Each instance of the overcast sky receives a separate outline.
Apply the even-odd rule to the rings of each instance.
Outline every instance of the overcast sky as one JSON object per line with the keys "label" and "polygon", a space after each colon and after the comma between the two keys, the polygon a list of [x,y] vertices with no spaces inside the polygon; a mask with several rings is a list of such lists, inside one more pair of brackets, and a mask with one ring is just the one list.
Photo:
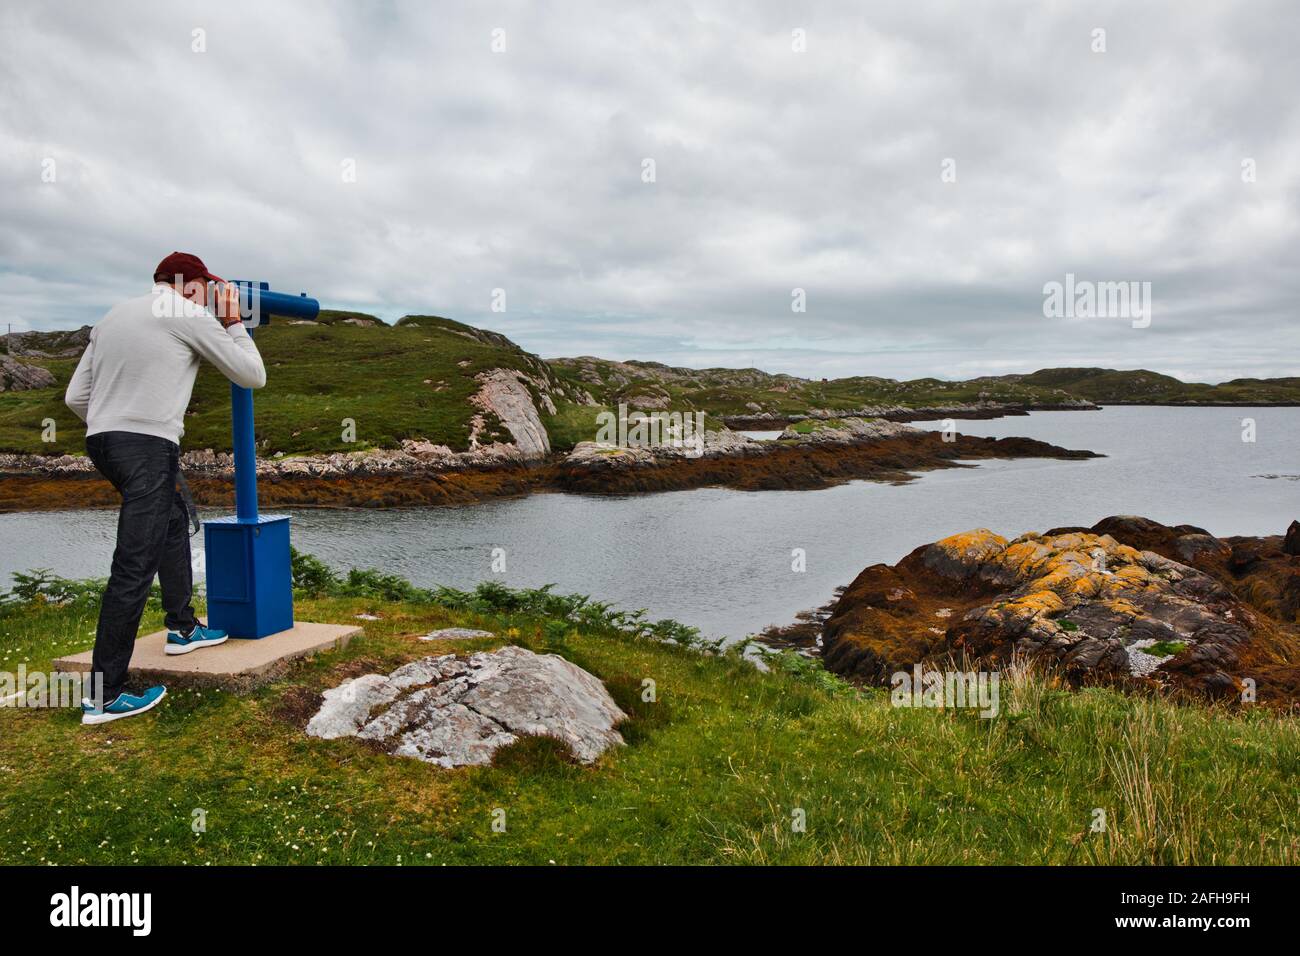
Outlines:
{"label": "overcast sky", "polygon": [[[1067,365],[1143,366],[1198,380],[1300,374],[1300,105],[1300,5],[1289,3],[829,3],[604,3],[5,3],[0,13],[0,324],[49,330],[95,322],[114,302],[146,290],[156,261],[174,249],[200,254],[215,272],[390,318],[432,312],[502,331],[543,356],[590,354],[694,366],[751,366],[806,375],[968,376]],[[1045,318],[1043,285],[1069,273],[1081,280],[1151,282],[1153,315],[1146,329],[1124,318]],[[806,313],[792,312],[792,289],[805,290]],[[493,312],[493,289],[505,290],[505,312]]]}

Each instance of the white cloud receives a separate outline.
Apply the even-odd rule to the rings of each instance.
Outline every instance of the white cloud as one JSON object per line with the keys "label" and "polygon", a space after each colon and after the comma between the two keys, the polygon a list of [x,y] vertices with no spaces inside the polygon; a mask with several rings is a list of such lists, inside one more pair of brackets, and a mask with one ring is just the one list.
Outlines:
{"label": "white cloud", "polygon": [[[146,282],[156,261],[175,248],[199,253],[221,275],[253,278],[388,317],[430,311],[499,329],[545,355],[588,353],[701,366],[743,364],[803,374],[962,375],[1077,364],[1139,365],[1205,379],[1297,373],[1295,242],[1300,235],[1300,118],[1291,103],[1300,67],[1287,43],[1300,26],[1300,11],[1287,3],[1106,3],[1076,10],[1034,3],[978,7],[950,4],[717,4],[608,10],[609,5],[259,3],[5,5],[0,24],[0,322],[45,329],[87,323]],[[1069,273],[1096,280],[1151,280],[1156,308],[1151,329],[1135,330],[1122,320],[1062,321],[1042,317],[1042,284]],[[791,288],[807,289],[808,313],[790,313]],[[1090,52],[1091,30],[1106,27],[1107,53]],[[505,287],[510,311],[491,313],[490,294]],[[807,30],[808,52],[791,52],[792,28]],[[206,29],[207,53],[190,52],[193,28]],[[1243,158],[1257,161],[1258,182],[1241,182]],[[57,161],[57,183],[40,182],[44,158]],[[940,182],[940,163],[956,160],[957,183]],[[491,52],[491,30],[505,29],[507,52]],[[657,182],[641,182],[643,158],[656,160]],[[343,160],[356,160],[357,182],[341,182]]]}

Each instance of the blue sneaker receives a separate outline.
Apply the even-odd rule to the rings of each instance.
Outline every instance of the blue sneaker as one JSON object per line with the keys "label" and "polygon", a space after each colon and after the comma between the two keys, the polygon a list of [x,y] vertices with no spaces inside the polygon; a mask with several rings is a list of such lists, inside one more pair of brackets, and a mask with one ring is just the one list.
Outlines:
{"label": "blue sneaker", "polygon": [[159,685],[151,688],[139,696],[123,693],[101,708],[96,708],[89,699],[83,700],[83,710],[82,725],[101,724],[144,713],[157,705],[166,695],[166,687]]}
{"label": "blue sneaker", "polygon": [[227,632],[197,623],[188,636],[169,630],[166,641],[165,650],[166,655],[175,655],[186,654],[203,647],[210,647],[225,643],[228,639]]}

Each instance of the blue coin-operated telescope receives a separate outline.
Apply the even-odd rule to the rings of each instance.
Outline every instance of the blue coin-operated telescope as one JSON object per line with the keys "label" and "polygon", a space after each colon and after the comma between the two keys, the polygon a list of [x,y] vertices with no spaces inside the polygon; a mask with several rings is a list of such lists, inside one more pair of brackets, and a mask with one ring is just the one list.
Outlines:
{"label": "blue coin-operated telescope", "polygon": [[[207,581],[208,625],[227,631],[232,638],[259,638],[293,628],[293,615],[289,515],[258,515],[252,390],[231,384],[232,427],[235,468],[236,514],[204,522]],[[270,291],[266,282],[234,281],[239,288],[243,322],[249,333],[275,316],[312,321],[319,313],[319,302],[303,294],[296,296]]]}

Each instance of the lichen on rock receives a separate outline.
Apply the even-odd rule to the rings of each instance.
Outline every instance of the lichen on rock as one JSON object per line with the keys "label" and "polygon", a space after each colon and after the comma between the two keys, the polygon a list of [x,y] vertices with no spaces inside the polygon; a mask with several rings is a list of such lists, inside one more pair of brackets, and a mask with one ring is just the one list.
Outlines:
{"label": "lichen on rock", "polygon": [[[920,547],[894,566],[875,565],[864,570],[846,590],[824,626],[826,663],[832,670],[872,682],[885,682],[890,674],[919,662],[953,658],[999,666],[1018,654],[1047,658],[1073,679],[1149,679],[1220,697],[1242,691],[1246,679],[1269,682],[1280,696],[1293,696],[1298,680],[1289,655],[1299,641],[1295,609],[1300,600],[1300,567],[1283,551],[1281,539],[1219,539],[1191,526],[1166,527],[1142,518],[1121,517],[1105,519],[1092,529],[1065,528],[1026,534],[1010,541],[984,528],[966,532]],[[934,626],[935,618],[952,608],[944,630]],[[1170,557],[1169,553],[1199,563],[1199,568]],[[1268,573],[1249,572],[1269,560]]]}

